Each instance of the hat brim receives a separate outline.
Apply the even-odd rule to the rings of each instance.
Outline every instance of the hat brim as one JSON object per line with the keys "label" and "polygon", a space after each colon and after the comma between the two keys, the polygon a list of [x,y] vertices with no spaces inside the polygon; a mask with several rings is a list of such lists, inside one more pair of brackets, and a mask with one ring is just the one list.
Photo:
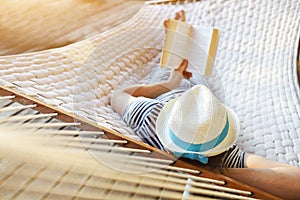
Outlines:
{"label": "hat brim", "polygon": [[217,146],[209,150],[202,152],[198,152],[186,151],[186,150],[179,147],[173,143],[169,135],[168,130],[168,124],[167,124],[171,116],[171,112],[173,107],[176,100],[177,99],[172,99],[164,105],[163,109],[160,112],[156,121],[156,132],[158,137],[162,143],[166,148],[167,149],[173,152],[186,153],[193,153],[200,154],[204,155],[208,157],[217,155],[222,153],[227,150],[237,141],[240,130],[240,125],[239,120],[236,114],[232,109],[227,106],[223,104],[226,110],[228,118],[229,124],[229,130],[227,135],[223,141]]}

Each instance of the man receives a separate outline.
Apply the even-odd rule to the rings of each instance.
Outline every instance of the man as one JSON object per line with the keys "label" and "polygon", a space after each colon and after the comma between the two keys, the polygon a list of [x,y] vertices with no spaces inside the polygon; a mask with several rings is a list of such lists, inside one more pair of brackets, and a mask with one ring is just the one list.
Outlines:
{"label": "man", "polygon": [[[188,65],[188,61],[184,60],[178,69],[172,71],[168,80],[159,83],[146,85],[136,85],[114,92],[111,99],[112,108],[122,116],[124,121],[147,143],[162,150],[170,152],[179,157],[185,157],[196,160],[202,163],[210,165],[210,160],[217,161],[216,166],[226,175],[268,192],[285,199],[295,199],[300,197],[300,169],[286,164],[275,162],[259,156],[246,153],[238,148],[235,143],[239,132],[239,122],[234,112],[229,108],[218,101],[207,87],[203,86],[195,86],[191,88],[177,88],[183,79],[190,79],[192,75],[186,69]],[[185,21],[185,14],[183,10],[176,14],[175,19]],[[167,26],[166,21],[163,25]],[[192,103],[188,103],[192,99]]]}

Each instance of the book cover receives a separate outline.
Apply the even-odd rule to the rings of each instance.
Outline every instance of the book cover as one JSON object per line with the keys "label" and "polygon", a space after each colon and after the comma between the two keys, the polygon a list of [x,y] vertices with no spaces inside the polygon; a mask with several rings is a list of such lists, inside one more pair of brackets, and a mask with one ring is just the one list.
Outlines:
{"label": "book cover", "polygon": [[207,76],[211,74],[217,48],[218,38],[218,29],[214,28],[215,27],[196,26],[180,21],[171,19],[168,19],[168,27],[166,31],[164,46],[162,50],[162,54],[160,63],[161,67],[165,67],[175,69],[180,66],[183,59],[188,59],[189,65],[187,71],[191,72],[194,74],[198,74],[200,73]]}

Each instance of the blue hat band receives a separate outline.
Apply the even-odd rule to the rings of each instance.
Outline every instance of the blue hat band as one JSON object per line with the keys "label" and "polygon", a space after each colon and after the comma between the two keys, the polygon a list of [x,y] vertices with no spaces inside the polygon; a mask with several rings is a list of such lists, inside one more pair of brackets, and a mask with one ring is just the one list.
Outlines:
{"label": "blue hat band", "polygon": [[186,151],[199,152],[203,152],[214,148],[220,144],[226,137],[228,135],[229,129],[229,123],[227,115],[226,116],[226,123],[223,129],[219,135],[213,139],[207,142],[199,144],[192,144],[184,141],[177,137],[174,133],[169,127],[168,129],[168,133],[170,137],[170,138],[173,142],[175,144],[179,147]]}

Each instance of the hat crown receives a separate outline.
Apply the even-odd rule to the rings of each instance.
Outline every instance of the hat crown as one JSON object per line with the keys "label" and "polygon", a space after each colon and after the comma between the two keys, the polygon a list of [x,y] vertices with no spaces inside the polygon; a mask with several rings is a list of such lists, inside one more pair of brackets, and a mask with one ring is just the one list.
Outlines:
{"label": "hat crown", "polygon": [[169,119],[168,126],[171,131],[181,140],[193,144],[201,144],[211,140],[219,136],[225,126],[226,122],[226,110],[224,107],[208,88],[202,85],[197,85],[192,88],[181,95],[176,101],[172,110],[171,115]]}

